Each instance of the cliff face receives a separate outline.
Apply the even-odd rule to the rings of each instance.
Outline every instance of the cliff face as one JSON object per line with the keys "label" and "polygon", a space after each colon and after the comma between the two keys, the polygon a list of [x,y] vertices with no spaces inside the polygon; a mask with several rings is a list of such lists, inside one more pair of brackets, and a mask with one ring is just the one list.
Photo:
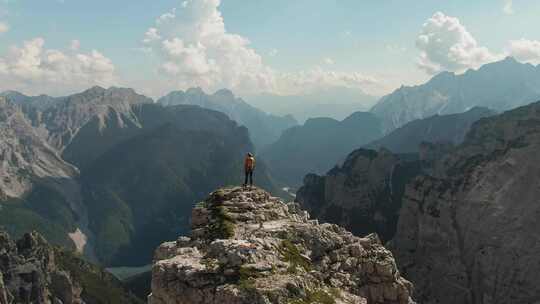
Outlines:
{"label": "cliff face", "polygon": [[384,149],[377,152],[372,150],[359,149],[351,153],[341,167],[336,167],[323,176],[311,174],[305,177],[304,184],[297,192],[296,200],[315,217],[323,221],[337,224],[345,227],[357,235],[363,235],[376,231],[385,241],[392,238],[395,232],[405,184],[421,171],[421,162],[414,160],[409,161]]}
{"label": "cliff face", "polygon": [[4,232],[0,232],[0,304],[33,303],[55,304],[60,303],[71,304],[96,303],[140,303],[140,301],[124,292],[119,282],[110,275],[98,268],[91,265],[70,253],[50,246],[43,237],[36,233],[25,234],[21,239],[15,242]]}
{"label": "cliff face", "polygon": [[300,210],[296,203],[285,204],[261,189],[226,188],[215,191],[203,202],[193,209],[191,237],[180,237],[177,241],[162,244],[156,251],[152,277],[152,293],[149,297],[149,303],[155,304],[182,303],[190,304],[235,303],[240,304],[279,303],[411,303],[412,285],[400,275],[390,252],[383,247],[375,234],[360,238],[333,224],[320,224],[315,220],[310,220],[307,212]]}
{"label": "cliff face", "polygon": [[483,119],[473,125],[463,144],[457,150],[438,161],[436,174],[418,177],[406,190],[396,235],[391,246],[402,269],[418,288],[417,299],[424,303],[536,303],[540,295],[538,281],[540,270],[540,243],[538,239],[540,206],[537,201],[540,196],[540,185],[538,181],[540,174],[540,102],[504,113],[495,117]]}
{"label": "cliff face", "polygon": [[28,118],[24,115],[20,107],[8,101],[4,97],[0,97],[0,192],[3,192],[6,196],[17,197],[23,194],[31,188],[32,176],[39,178],[48,178],[55,179],[68,178],[76,175],[76,169],[61,159],[57,153],[45,140],[41,139],[37,131],[33,128],[31,123]]}

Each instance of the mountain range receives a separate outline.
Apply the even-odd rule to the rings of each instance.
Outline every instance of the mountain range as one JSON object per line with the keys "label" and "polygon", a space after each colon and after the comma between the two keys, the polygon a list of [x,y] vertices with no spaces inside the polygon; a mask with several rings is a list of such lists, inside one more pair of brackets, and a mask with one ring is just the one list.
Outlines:
{"label": "mountain range", "polygon": [[311,173],[323,173],[335,166],[338,161],[343,158],[352,150],[380,137],[382,133],[380,121],[376,116],[368,112],[356,112],[340,122],[331,118],[310,118],[302,126],[298,126],[285,130],[279,139],[260,154],[268,163],[273,176],[285,185],[294,187],[299,185],[306,174]]}
{"label": "mountain range", "polygon": [[246,126],[249,130],[252,141],[257,147],[261,148],[273,142],[278,139],[282,131],[297,124],[296,120],[290,115],[279,116],[266,113],[250,105],[240,98],[235,97],[231,91],[224,89],[218,91],[213,94],[209,95],[205,93],[199,88],[193,88],[186,91],[174,91],[156,101],[166,106],[173,105],[183,105],[181,104],[196,105],[225,113],[230,118],[242,125]]}
{"label": "mountain range", "polygon": [[423,142],[448,144],[451,145],[456,145],[461,143],[473,123],[484,117],[488,117],[496,114],[496,112],[486,108],[479,107],[475,107],[465,112],[456,114],[440,115],[436,115],[422,119],[413,120],[387,134],[383,137],[368,144],[363,148],[373,149],[377,150],[383,147],[395,153],[401,154],[406,153],[418,153]]}
{"label": "mountain range", "polygon": [[357,88],[337,87],[320,89],[305,94],[289,95],[282,95],[267,93],[249,96],[246,97],[249,103],[267,112],[277,115],[292,115],[302,124],[310,118],[323,117],[327,117],[342,121],[352,113],[360,111],[367,111],[377,102],[377,97],[369,95]]}
{"label": "mountain range", "polygon": [[[191,105],[165,106],[155,103],[131,89],[94,87],[83,92],[65,97],[49,99],[45,106],[31,97],[25,100],[23,95],[11,92],[0,98],[0,126],[2,165],[0,189],[2,200],[2,226],[16,237],[35,229],[41,231],[51,242],[84,251],[88,257],[108,265],[142,265],[151,259],[153,249],[167,235],[171,236],[188,229],[189,219],[185,212],[190,210],[192,203],[220,185],[241,183],[242,159],[246,151],[254,150],[247,128],[240,126],[222,113]],[[269,189],[274,189],[263,161],[259,161],[255,180]]]}
{"label": "mountain range", "polygon": [[411,121],[428,117],[437,114],[451,114],[464,112],[476,106],[485,107],[498,112],[504,111],[533,102],[540,99],[540,66],[526,63],[520,63],[511,56],[501,61],[486,64],[475,70],[471,69],[462,74],[457,74],[450,72],[444,72],[440,73],[424,84],[410,87],[403,86],[392,93],[381,98],[371,111],[383,120],[385,134]]}

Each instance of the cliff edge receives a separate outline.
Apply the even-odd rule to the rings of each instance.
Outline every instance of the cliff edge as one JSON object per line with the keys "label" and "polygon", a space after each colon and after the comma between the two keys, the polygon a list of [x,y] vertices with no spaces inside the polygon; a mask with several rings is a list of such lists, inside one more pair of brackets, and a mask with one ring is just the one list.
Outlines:
{"label": "cliff edge", "polygon": [[236,187],[217,190],[192,210],[192,237],[180,237],[177,241],[164,243],[156,251],[152,274],[152,292],[148,299],[150,304],[199,304],[221,304],[234,303],[238,304],[279,303],[297,304],[310,303],[412,303],[412,284],[401,276],[391,253],[384,248],[376,235],[359,238],[339,226],[331,224],[320,224],[294,203],[284,203],[263,190]]}

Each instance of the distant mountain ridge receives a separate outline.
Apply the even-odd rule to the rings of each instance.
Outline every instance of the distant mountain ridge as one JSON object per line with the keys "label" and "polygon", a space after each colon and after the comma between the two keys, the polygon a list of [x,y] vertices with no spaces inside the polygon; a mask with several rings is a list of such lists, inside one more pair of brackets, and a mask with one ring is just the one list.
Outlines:
{"label": "distant mountain ridge", "polygon": [[376,103],[378,98],[367,94],[357,88],[335,87],[336,88],[322,89],[310,93],[295,95],[279,95],[268,93],[246,97],[249,103],[265,111],[279,115],[283,115],[292,114],[301,125],[310,118],[323,117],[329,117],[338,120],[343,120],[352,113],[359,111],[367,111]]}
{"label": "distant mountain ridge", "polygon": [[484,65],[477,70],[469,70],[460,76],[450,72],[442,72],[423,85],[408,87],[403,86],[392,93],[383,97],[379,101],[370,111],[383,119],[385,134],[413,120],[425,118],[437,114],[441,115],[464,112],[476,106],[485,107],[500,112],[528,104],[540,99],[540,66],[519,63],[514,59],[509,57],[501,61]]}
{"label": "distant mountain ridge", "polygon": [[304,176],[309,173],[324,173],[333,167],[351,151],[382,136],[381,122],[374,114],[367,112],[355,112],[341,122],[327,117],[309,119],[301,126],[296,126],[284,131],[280,139],[263,151],[262,156],[268,163],[272,171],[272,175],[288,186],[297,186],[301,183]]}
{"label": "distant mountain ridge", "polygon": [[364,147],[368,149],[376,149],[385,148],[395,153],[418,153],[423,142],[427,142],[436,144],[443,143],[441,144],[457,145],[461,143],[473,123],[484,117],[488,117],[496,114],[496,112],[486,108],[479,107],[475,107],[465,112],[456,114],[440,115],[436,115],[422,119],[414,120],[391,132],[382,138],[370,143]]}
{"label": "distant mountain ridge", "polygon": [[223,89],[209,95],[199,88],[192,88],[185,91],[174,91],[165,96],[160,98],[157,102],[166,106],[187,104],[188,105],[196,105],[225,113],[232,119],[245,126],[249,129],[251,138],[254,143],[257,147],[262,147],[271,143],[278,139],[282,131],[297,124],[296,120],[290,115],[282,116],[278,116],[266,113],[250,105],[240,98],[235,97],[233,93],[229,90]]}

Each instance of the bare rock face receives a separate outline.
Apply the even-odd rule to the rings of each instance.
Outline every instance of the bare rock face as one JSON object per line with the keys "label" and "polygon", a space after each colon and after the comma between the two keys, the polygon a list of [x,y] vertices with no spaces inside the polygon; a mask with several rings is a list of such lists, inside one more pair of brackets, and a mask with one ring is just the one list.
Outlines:
{"label": "bare rock face", "polygon": [[538,241],[540,206],[538,199],[540,195],[540,153],[540,103],[534,103],[475,123],[461,146],[436,163],[439,169],[435,174],[418,177],[406,190],[396,235],[391,245],[401,269],[417,288],[416,299],[423,303],[470,303],[537,303],[540,296],[540,286],[538,282],[540,270],[540,245]]}
{"label": "bare rock face", "polygon": [[6,233],[0,233],[0,257],[2,261],[0,268],[2,275],[0,282],[0,303],[60,303],[73,303],[71,304],[83,303],[81,297],[82,287],[77,283],[72,280],[70,274],[59,269],[56,264],[54,251],[41,236],[35,233],[25,235],[22,239],[17,242],[12,241]]}
{"label": "bare rock face", "polygon": [[42,139],[18,106],[11,103],[0,97],[0,196],[11,197],[18,197],[30,189],[32,182],[32,177],[39,178],[49,178],[58,179],[74,177],[77,173],[77,169],[64,161],[50,145],[46,141]]}
{"label": "bare rock face", "polygon": [[153,103],[151,99],[137,93],[132,89],[112,87],[108,89],[97,87],[93,87],[81,93],[69,96],[55,103],[54,106],[49,107],[40,114],[39,119],[35,124],[39,125],[47,135],[48,142],[58,150],[63,151],[71,142],[83,126],[92,120],[96,120],[101,130],[106,127],[105,123],[110,120],[110,116],[115,116],[115,121],[121,128],[123,125],[138,124],[137,118],[133,111],[133,106],[148,103]]}
{"label": "bare rock face", "polygon": [[391,253],[383,247],[375,234],[360,239],[339,226],[331,224],[320,224],[315,220],[310,220],[309,214],[294,203],[285,204],[262,190],[237,188],[218,189],[192,211],[192,237],[180,237],[177,241],[162,244],[156,251],[152,274],[152,294],[148,297],[151,304],[199,304],[318,303],[411,303],[412,285],[400,275]]}
{"label": "bare rock face", "polygon": [[13,241],[7,233],[0,231],[0,304],[32,303],[49,304],[120,303],[118,304],[139,303],[141,302],[124,291],[120,283],[111,275],[96,266],[92,265],[69,252],[50,245],[42,236],[35,232],[25,234],[20,240]]}
{"label": "bare rock face", "polygon": [[342,166],[333,169],[323,176],[311,174],[305,177],[304,184],[297,192],[296,200],[315,217],[323,221],[340,225],[348,229],[356,235],[363,235],[374,232],[378,234],[386,241],[393,237],[398,218],[404,185],[421,171],[420,161],[413,160],[409,161],[385,149],[376,150],[358,149],[350,154]]}

